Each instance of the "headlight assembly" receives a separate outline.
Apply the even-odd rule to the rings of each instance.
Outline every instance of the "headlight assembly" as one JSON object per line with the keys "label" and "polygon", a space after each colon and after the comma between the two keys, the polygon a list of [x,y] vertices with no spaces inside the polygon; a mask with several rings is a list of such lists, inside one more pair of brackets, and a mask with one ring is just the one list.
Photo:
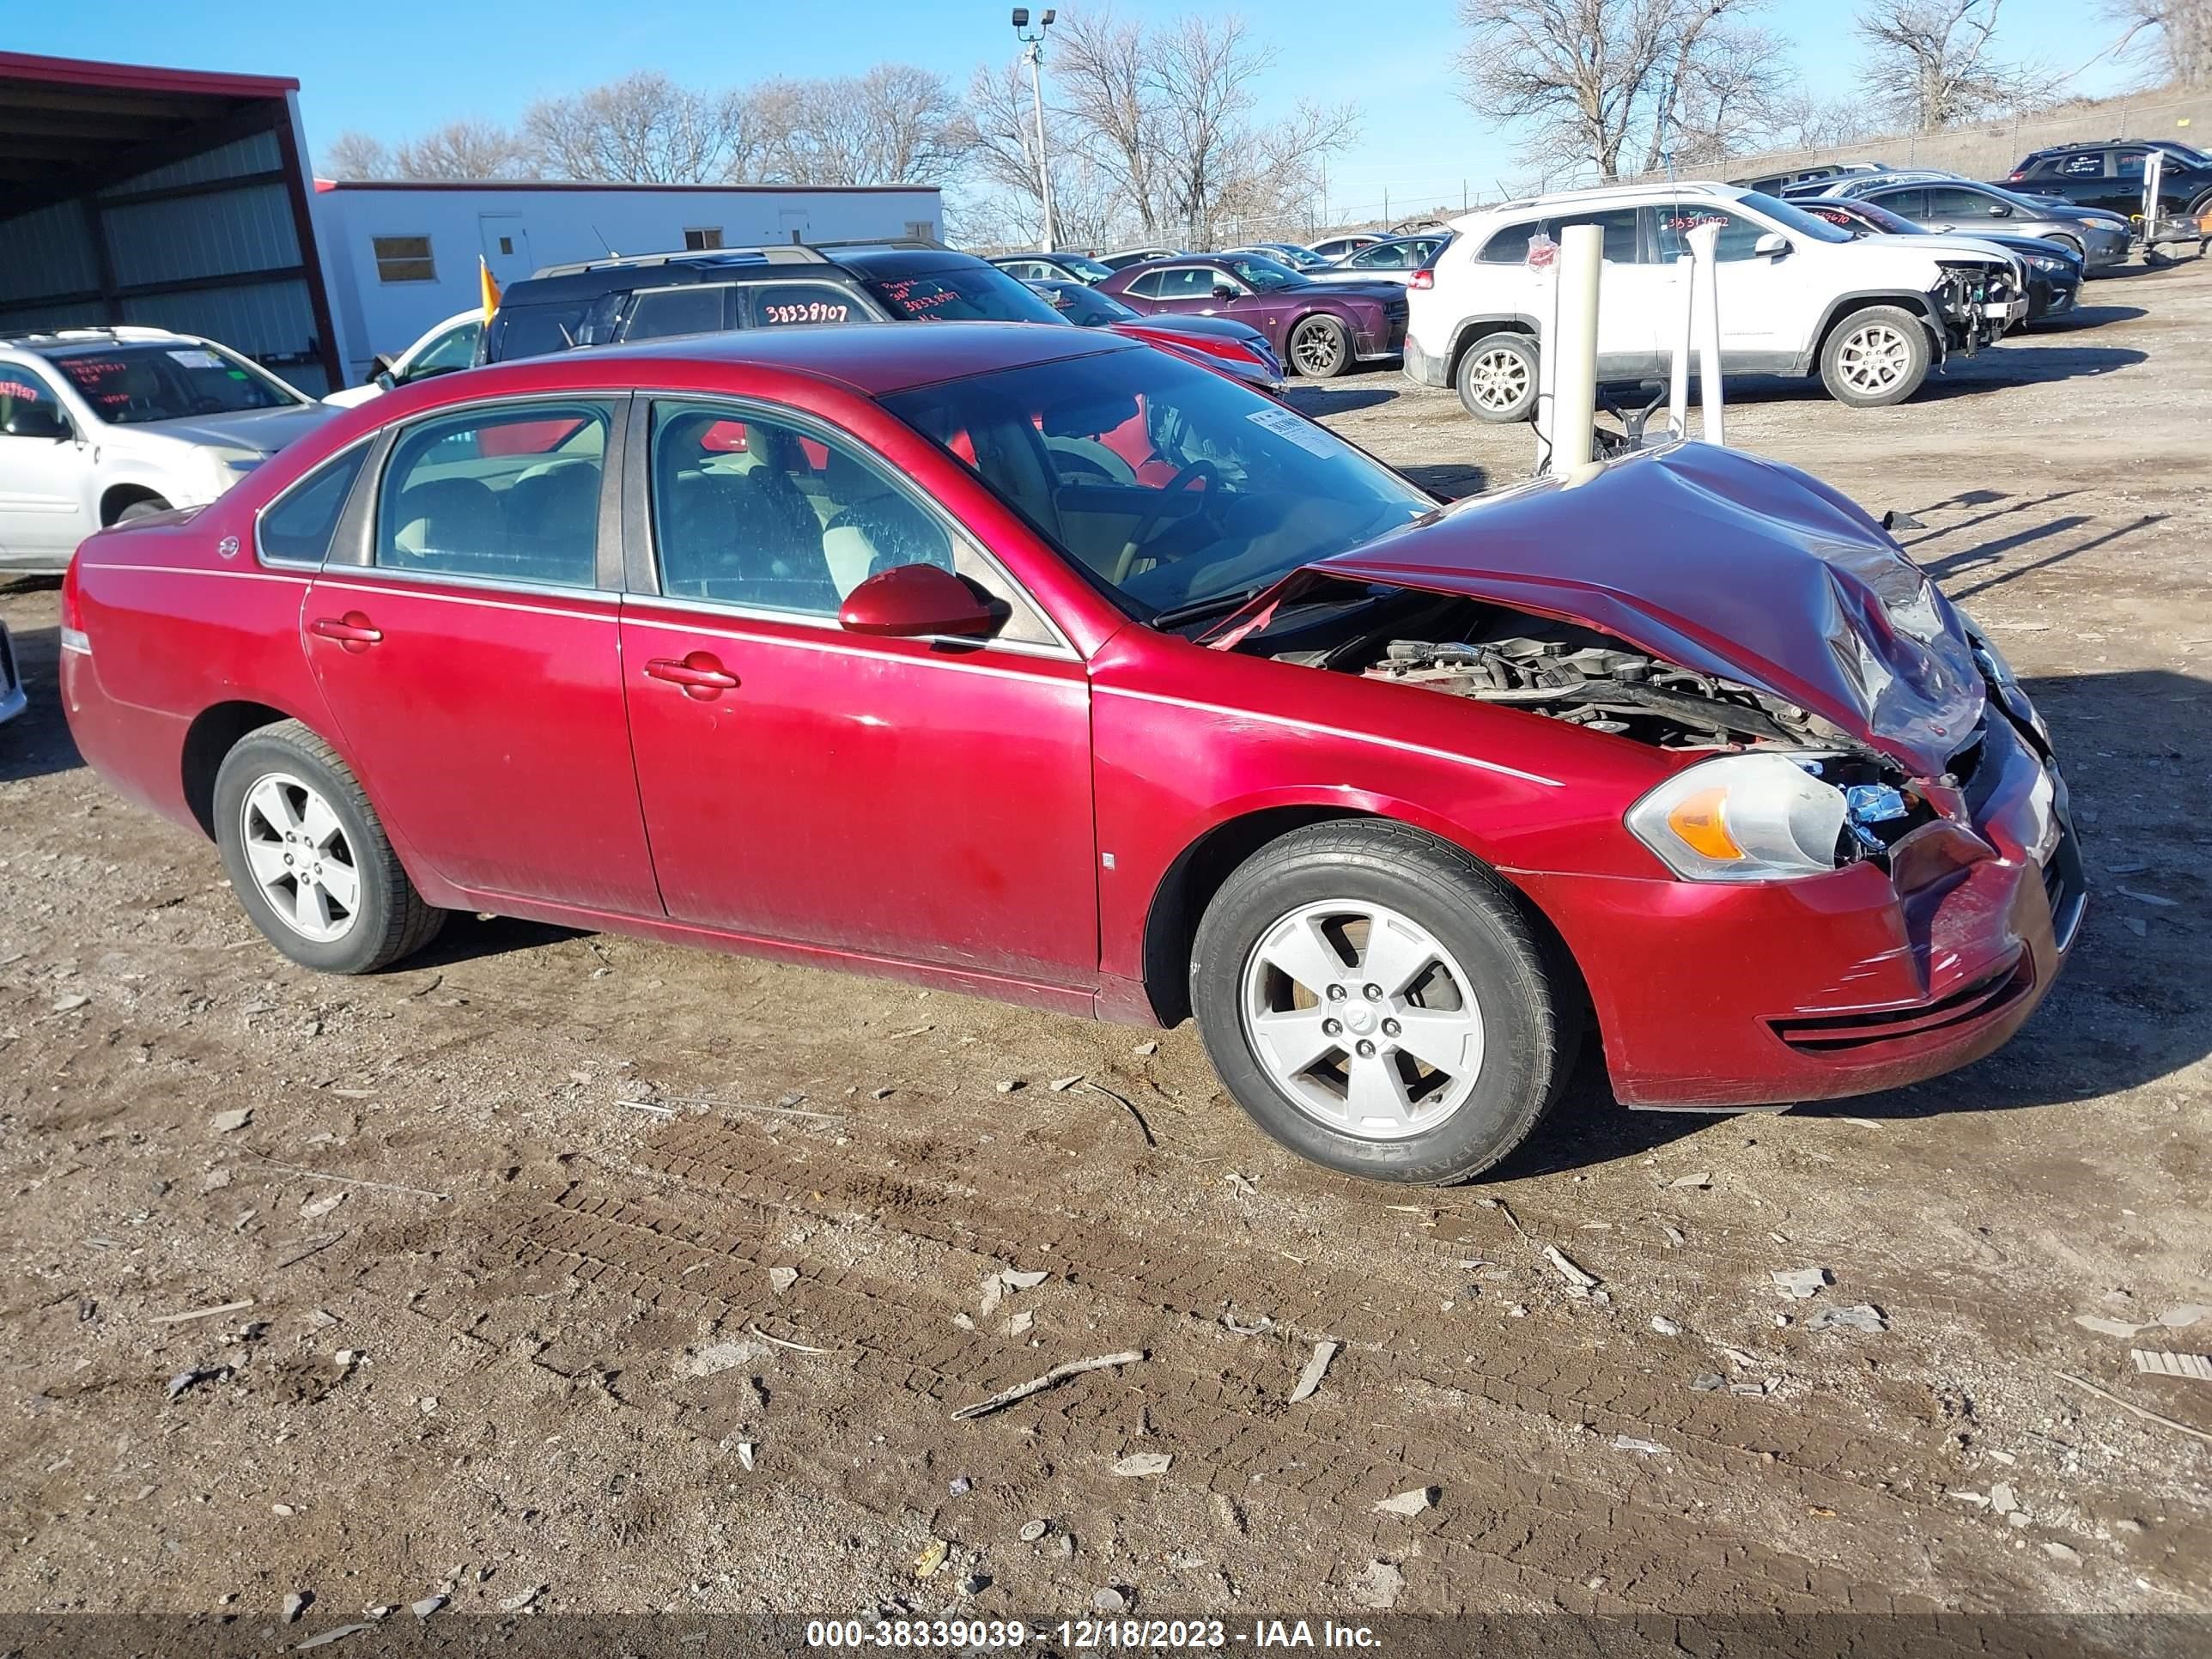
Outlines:
{"label": "headlight assembly", "polygon": [[1686,880],[1737,883],[1772,881],[1829,872],[1838,868],[1848,807],[1844,793],[1807,770],[1798,760],[1771,750],[1724,755],[1687,768],[1647,793],[1625,816],[1627,828],[1678,876]]}

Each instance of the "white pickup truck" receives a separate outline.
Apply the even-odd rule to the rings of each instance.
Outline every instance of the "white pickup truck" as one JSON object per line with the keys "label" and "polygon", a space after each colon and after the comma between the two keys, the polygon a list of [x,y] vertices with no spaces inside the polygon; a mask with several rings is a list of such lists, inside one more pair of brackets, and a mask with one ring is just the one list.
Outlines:
{"label": "white pickup truck", "polygon": [[2025,273],[2006,251],[1967,239],[1853,236],[1786,202],[1726,184],[1680,182],[1572,191],[1513,202],[1453,220],[1455,239],[1411,284],[1404,372],[1424,385],[1455,386],[1466,408],[1482,421],[1527,420],[1536,405],[1538,316],[1545,283],[1527,257],[1532,238],[1558,239],[1567,226],[1596,224],[1604,234],[1596,363],[1601,379],[1626,380],[1665,375],[1684,313],[1680,260],[1692,228],[1718,223],[1717,282],[1723,372],[1821,379],[1834,398],[1855,408],[1886,405],[1908,398],[1949,352],[1977,352],[2027,315]]}

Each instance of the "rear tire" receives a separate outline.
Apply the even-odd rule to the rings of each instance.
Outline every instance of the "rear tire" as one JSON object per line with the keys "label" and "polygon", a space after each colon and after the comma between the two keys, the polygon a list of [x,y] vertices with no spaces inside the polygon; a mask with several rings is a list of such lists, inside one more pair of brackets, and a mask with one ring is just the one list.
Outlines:
{"label": "rear tire", "polygon": [[170,502],[159,497],[148,497],[129,503],[121,509],[113,522],[118,525],[125,524],[173,510]]}
{"label": "rear tire", "polygon": [[1331,380],[1345,373],[1352,361],[1350,337],[1343,324],[1334,316],[1315,315],[1303,319],[1293,328],[1286,343],[1291,363],[1304,378]]}
{"label": "rear tire", "polygon": [[1932,353],[1926,326],[1918,317],[1899,307],[1874,306],[1851,313],[1836,325],[1821,349],[1820,373],[1826,389],[1838,402],[1854,408],[1883,407],[1903,402],[1918,390],[1926,377]]}
{"label": "rear tire", "polygon": [[1197,933],[1190,970],[1193,1007],[1210,1058],[1228,1089],[1266,1133],[1306,1158],[1347,1174],[1397,1182],[1449,1185],[1474,1178],[1517,1147],[1554,1102],[1570,1070],[1579,1028],[1579,1000],[1556,984],[1527,920],[1493,875],[1465,852],[1399,823],[1364,822],[1316,824],[1269,842],[1230,876],[1208,906]]}
{"label": "rear tire", "polygon": [[1526,335],[1501,331],[1477,339],[1462,354],[1454,378],[1462,404],[1478,421],[1506,425],[1532,419],[1538,398],[1538,357],[1535,342]]}
{"label": "rear tire", "polygon": [[290,720],[252,732],[231,749],[218,770],[214,792],[214,826],[224,866],[247,915],[280,951],[303,966],[335,974],[365,974],[386,967],[426,945],[440,932],[447,913],[428,905],[415,890],[356,778],[333,749],[307,726]]}

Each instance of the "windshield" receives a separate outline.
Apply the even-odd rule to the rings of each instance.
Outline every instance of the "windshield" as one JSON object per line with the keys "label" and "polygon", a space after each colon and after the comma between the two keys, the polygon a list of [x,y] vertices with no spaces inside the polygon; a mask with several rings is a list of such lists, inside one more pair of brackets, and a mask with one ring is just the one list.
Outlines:
{"label": "windshield", "polygon": [[1229,603],[1312,561],[1343,551],[1432,511],[1437,504],[1413,485],[1319,426],[1229,380],[1158,350],[1130,349],[917,387],[882,400],[895,413],[966,464],[1066,556],[1141,618],[1212,599]]}
{"label": "windshield", "polygon": [[1075,283],[1045,283],[1029,285],[1067,321],[1085,328],[1136,319],[1140,314],[1110,295]]}
{"label": "windshield", "polygon": [[114,424],[143,424],[204,416],[301,405],[308,401],[249,362],[222,348],[195,343],[119,344],[52,355],[50,359],[103,420]]}
{"label": "windshield", "polygon": [[980,261],[908,275],[870,279],[869,289],[887,305],[896,320],[1060,321],[1059,314],[1044,300],[1009,274]]}
{"label": "windshield", "polygon": [[1795,204],[1758,191],[1749,191],[1741,198],[1741,205],[1785,228],[1830,243],[1844,243],[1853,240],[1850,233],[1808,212]]}
{"label": "windshield", "polygon": [[1297,272],[1273,259],[1261,256],[1240,255],[1225,258],[1223,262],[1248,285],[1259,291],[1270,291],[1300,283],[1304,280]]}

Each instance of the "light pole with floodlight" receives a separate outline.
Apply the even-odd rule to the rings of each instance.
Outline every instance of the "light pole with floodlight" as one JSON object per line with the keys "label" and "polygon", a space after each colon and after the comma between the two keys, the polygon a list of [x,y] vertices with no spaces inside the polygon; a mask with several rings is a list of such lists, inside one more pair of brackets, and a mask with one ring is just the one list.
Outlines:
{"label": "light pole with floodlight", "polygon": [[1030,31],[1030,11],[1025,8],[1013,8],[1011,19],[1031,70],[1036,143],[1036,161],[1042,217],[1040,252],[1052,252],[1056,246],[1046,141],[1046,131],[1041,87],[1042,48],[1046,32],[1055,19],[1054,9],[1042,9],[1036,32]]}

